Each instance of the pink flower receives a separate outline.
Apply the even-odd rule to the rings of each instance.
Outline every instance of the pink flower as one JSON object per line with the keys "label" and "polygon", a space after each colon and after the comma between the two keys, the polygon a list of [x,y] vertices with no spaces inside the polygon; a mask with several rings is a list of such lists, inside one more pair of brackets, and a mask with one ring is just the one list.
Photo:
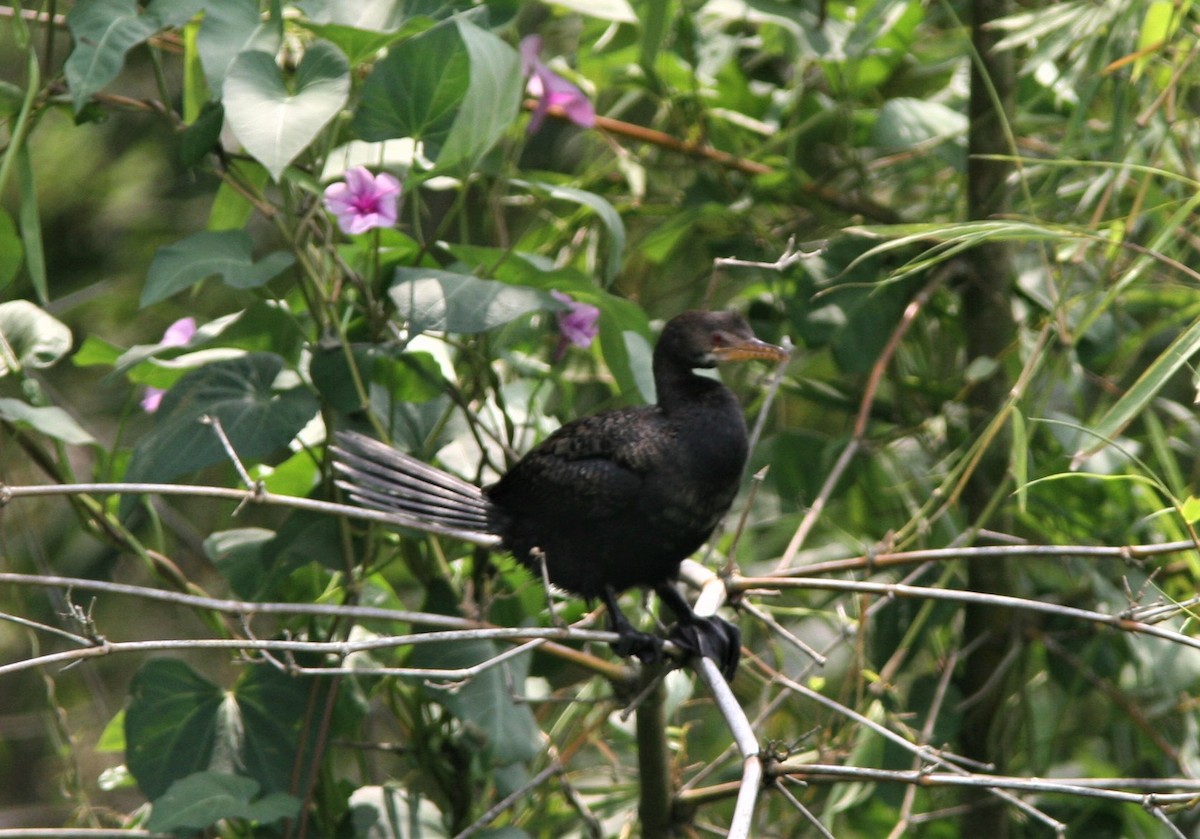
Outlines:
{"label": "pink flower", "polygon": [[397,202],[401,189],[399,181],[392,175],[385,173],[374,176],[364,167],[358,166],[345,170],[345,181],[332,184],[324,191],[324,201],[326,209],[335,215],[340,229],[347,234],[358,234],[374,228],[394,226],[397,219]]}
{"label": "pink flower", "polygon": [[[165,331],[159,345],[161,347],[178,347],[185,346],[195,334],[197,329],[196,320],[192,317],[185,317],[174,322]],[[140,404],[145,412],[150,413],[157,411],[166,391],[158,388],[148,387]]]}
{"label": "pink flower", "polygon": [[543,39],[538,35],[528,35],[520,43],[520,52],[522,63],[522,75],[528,78],[527,92],[538,100],[529,123],[528,133],[533,134],[539,130],[551,106],[561,106],[569,120],[582,127],[589,128],[595,124],[595,112],[592,104],[578,87],[550,70],[539,58]]}
{"label": "pink flower", "polygon": [[554,361],[561,360],[568,346],[573,345],[580,348],[588,348],[598,333],[599,309],[592,305],[576,301],[565,293],[551,290],[551,295],[558,301],[567,305],[568,309],[557,312],[557,322],[560,335],[559,343],[554,354]]}

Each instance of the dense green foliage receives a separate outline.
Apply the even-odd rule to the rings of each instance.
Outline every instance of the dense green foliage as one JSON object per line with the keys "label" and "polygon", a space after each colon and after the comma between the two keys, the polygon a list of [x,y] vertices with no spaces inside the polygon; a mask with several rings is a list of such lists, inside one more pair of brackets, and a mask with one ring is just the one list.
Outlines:
{"label": "dense green foliage", "polygon": [[[760,432],[745,492],[702,560],[722,574],[748,653],[731,687],[761,746],[768,779],[754,807],[753,836],[970,836],[981,812],[1000,836],[1168,837],[1196,832],[1200,664],[1195,626],[1200,428],[1191,360],[1200,346],[1196,66],[1192,2],[1031,2],[990,25],[995,55],[974,52],[970,22],[996,2],[502,1],[498,2],[82,0],[42,13],[6,8],[0,33],[0,715],[36,724],[0,745],[0,828],[66,824],[222,836],[651,835],[730,828],[742,766],[728,723],[690,667],[644,695],[645,674],[574,631],[528,647],[477,627],[604,626],[585,602],[555,601],[521,568],[451,540],[400,533],[291,499],[338,501],[325,444],[333,428],[362,429],[475,481],[487,481],[564,420],[605,407],[653,400],[648,358],[658,323],[685,308],[738,308],[762,338],[798,347],[786,370],[725,370]],[[979,214],[968,158],[969,115],[999,108],[1003,212]],[[397,209],[337,211],[326,190],[362,174],[392,176]],[[633,724],[623,707],[666,709],[665,725]],[[1004,283],[975,295],[990,263]],[[989,774],[1000,793],[964,794]],[[656,780],[672,801],[652,813]],[[149,495],[129,484],[177,485]]]}

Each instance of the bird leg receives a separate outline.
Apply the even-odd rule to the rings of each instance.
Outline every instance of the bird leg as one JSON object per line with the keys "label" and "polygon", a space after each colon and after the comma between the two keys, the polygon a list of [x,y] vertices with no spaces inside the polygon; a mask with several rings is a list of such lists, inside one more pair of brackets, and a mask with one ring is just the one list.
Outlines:
{"label": "bird leg", "polygon": [[641,632],[635,629],[618,606],[616,593],[611,586],[605,586],[601,596],[607,610],[611,630],[620,636],[611,646],[614,652],[621,657],[635,656],[644,664],[654,663],[662,659],[663,640],[657,636]]}
{"label": "bird leg", "polygon": [[734,678],[740,658],[741,649],[740,632],[737,627],[718,616],[704,617],[696,615],[684,597],[669,582],[655,586],[655,591],[675,614],[678,620],[668,634],[668,638],[691,655],[697,655],[714,660],[727,682]]}

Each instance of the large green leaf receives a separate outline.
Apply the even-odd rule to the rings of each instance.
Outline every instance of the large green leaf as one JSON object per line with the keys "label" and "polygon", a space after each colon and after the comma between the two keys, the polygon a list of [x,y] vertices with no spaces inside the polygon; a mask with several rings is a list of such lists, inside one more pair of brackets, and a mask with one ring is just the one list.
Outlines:
{"label": "large green leaf", "polygon": [[211,826],[224,819],[237,819],[265,825],[297,815],[300,807],[300,800],[283,793],[273,793],[254,801],[260,785],[250,778],[218,772],[198,772],[173,783],[164,795],[154,801],[147,827],[153,831],[198,830]]}
{"label": "large green leaf", "polygon": [[425,155],[443,169],[459,165],[470,168],[493,146],[518,116],[523,85],[518,54],[500,38],[462,19],[454,26],[439,26],[392,48],[386,58],[378,63],[363,88],[362,100],[352,126],[362,139],[374,141],[410,137],[423,143]]}
{"label": "large green leaf", "polygon": [[518,116],[524,87],[519,56],[509,45],[491,33],[461,19],[457,28],[469,60],[469,84],[449,134],[437,158],[440,168],[458,164],[471,169],[508,129]]}
{"label": "large green leaf", "polygon": [[115,78],[121,70],[128,51],[164,28],[184,24],[203,4],[202,0],[154,0],[142,12],[134,0],[89,0],[73,5],[67,15],[67,24],[76,45],[63,67],[71,93],[74,107],[77,114],[95,94]]}
{"label": "large green leaf", "polygon": [[297,69],[292,88],[288,87],[272,54],[256,51],[244,52],[234,61],[225,78],[223,100],[228,124],[249,153],[267,169],[275,180],[279,180],[284,170],[312,141],[326,124],[332,120],[346,103],[350,90],[349,64],[345,56],[334,45],[318,41],[307,49]]}
{"label": "large green leaf", "polygon": [[51,366],[70,351],[72,340],[71,329],[31,302],[22,299],[0,303],[0,378],[22,367],[42,368]]}
{"label": "large green leaf", "polygon": [[373,141],[410,137],[423,143],[425,156],[436,159],[453,126],[470,84],[470,59],[456,28],[443,25],[394,46],[383,60],[377,63],[362,88],[361,99],[352,122],[352,128],[361,139]]}
{"label": "large green leaf", "polygon": [[264,666],[247,669],[228,692],[196,673],[186,663],[171,659],[154,659],[144,664],[133,679],[125,718],[126,762],[146,796],[158,800],[174,782],[204,770],[236,771],[253,779],[257,787],[273,794],[287,789],[297,752],[297,728],[306,708],[311,684]]}
{"label": "large green leaf", "polygon": [[388,292],[397,309],[397,317],[407,321],[412,332],[441,331],[468,334],[481,332],[509,322],[532,311],[562,308],[549,294],[532,289],[434,269],[400,268],[395,271],[393,282]]}
{"label": "large green leaf", "polygon": [[302,386],[277,392],[273,384],[283,368],[283,359],[270,353],[253,353],[240,358],[212,363],[186,374],[167,392],[155,417],[157,426],[136,445],[125,478],[135,482],[168,482],[198,469],[229,460],[214,429],[200,421],[205,414],[219,420],[236,454],[243,459],[260,458],[283,449],[319,410],[316,399]]}
{"label": "large green leaf", "polygon": [[217,686],[202,677],[181,661],[170,659],[154,659],[145,663],[133,677],[125,718],[126,764],[148,798],[155,799],[164,794],[173,782],[208,767],[216,737],[217,717],[223,694]]}
{"label": "large green leaf", "polygon": [[256,263],[251,257],[252,243],[248,234],[241,230],[224,230],[220,231],[201,231],[171,245],[159,249],[151,263],[139,305],[144,307],[160,301],[210,276],[218,275],[230,286],[243,289],[261,286],[292,265],[293,257],[285,251],[274,251]]}

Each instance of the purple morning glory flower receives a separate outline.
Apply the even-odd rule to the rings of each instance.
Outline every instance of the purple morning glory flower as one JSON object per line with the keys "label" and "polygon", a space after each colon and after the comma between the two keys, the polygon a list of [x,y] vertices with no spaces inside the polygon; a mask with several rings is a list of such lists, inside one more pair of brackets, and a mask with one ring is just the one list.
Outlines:
{"label": "purple morning glory flower", "polygon": [[386,173],[374,175],[364,167],[356,166],[344,172],[345,180],[332,184],[325,189],[324,200],[326,209],[335,215],[340,229],[347,234],[358,234],[374,228],[394,226],[397,219],[397,201],[401,191],[400,182],[393,176]]}
{"label": "purple morning glory flower", "polygon": [[[197,329],[196,320],[192,317],[185,317],[174,322],[165,331],[159,345],[163,347],[177,347],[186,345],[193,337]],[[148,387],[140,404],[145,412],[150,413],[157,411],[166,391],[160,388]]]}
{"label": "purple morning glory flower", "polygon": [[570,120],[581,127],[590,128],[595,124],[595,112],[592,104],[578,87],[550,70],[539,58],[543,39],[538,35],[528,35],[520,41],[520,51],[523,75],[527,78],[527,92],[538,100],[527,129],[531,135],[539,130],[551,106],[560,106]]}
{"label": "purple morning glory flower", "polygon": [[581,348],[588,348],[598,333],[599,309],[592,305],[576,301],[565,293],[551,290],[551,295],[558,301],[567,305],[568,309],[557,312],[556,316],[560,337],[554,356],[555,361],[560,360],[565,353],[567,346],[572,345]]}

